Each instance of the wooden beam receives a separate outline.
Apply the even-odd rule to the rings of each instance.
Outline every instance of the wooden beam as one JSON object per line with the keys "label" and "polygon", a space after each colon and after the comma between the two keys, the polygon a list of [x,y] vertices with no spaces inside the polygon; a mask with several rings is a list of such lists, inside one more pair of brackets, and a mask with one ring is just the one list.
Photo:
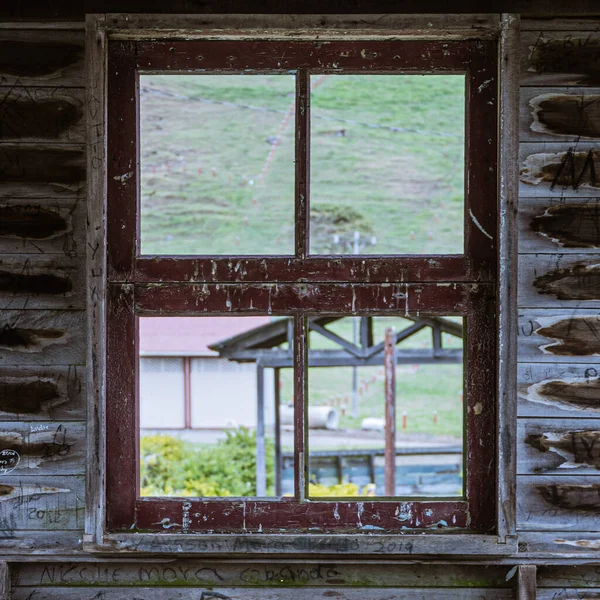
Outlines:
{"label": "wooden beam", "polygon": [[536,575],[537,569],[536,565],[531,565],[520,565],[518,568],[517,593],[517,600],[535,600],[537,596],[537,592]]}
{"label": "wooden beam", "polygon": [[11,593],[11,588],[10,571],[8,563],[4,561],[0,561],[0,600],[10,600],[12,596]]}
{"label": "wooden beam", "polygon": [[256,438],[256,497],[266,497],[266,459],[265,428],[265,397],[264,374],[264,367],[260,361],[257,361],[256,367],[257,387],[257,415]]}
{"label": "wooden beam", "polygon": [[395,337],[393,328],[387,328],[385,332],[385,354],[384,358],[385,380],[385,496],[392,497],[396,495],[396,452],[395,448],[396,428],[396,382],[395,369],[396,365],[395,356]]}

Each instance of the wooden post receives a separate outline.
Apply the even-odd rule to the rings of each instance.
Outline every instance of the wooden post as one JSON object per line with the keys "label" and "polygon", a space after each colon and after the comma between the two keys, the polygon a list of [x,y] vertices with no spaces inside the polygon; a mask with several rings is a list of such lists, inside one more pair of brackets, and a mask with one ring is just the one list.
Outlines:
{"label": "wooden post", "polygon": [[264,399],[264,367],[258,360],[256,364],[257,386],[257,416],[256,439],[256,496],[261,497],[266,496],[266,472],[265,439],[265,422]]}
{"label": "wooden post", "polygon": [[394,328],[386,328],[385,335],[384,366],[385,374],[385,496],[395,496],[396,465],[395,466],[396,452],[395,442],[396,432],[396,389],[395,366],[395,333]]}
{"label": "wooden post", "polygon": [[537,595],[536,573],[537,569],[536,565],[520,565],[518,568],[517,595],[517,600],[536,600]]}
{"label": "wooden post", "polygon": [[280,384],[280,368],[276,367],[274,370],[274,422],[275,454],[275,490],[276,496],[281,496],[282,492],[282,467],[281,444],[281,433],[280,410],[281,399]]}
{"label": "wooden post", "polygon": [[4,561],[0,561],[0,600],[10,600],[11,596],[11,589],[10,572],[8,563]]}

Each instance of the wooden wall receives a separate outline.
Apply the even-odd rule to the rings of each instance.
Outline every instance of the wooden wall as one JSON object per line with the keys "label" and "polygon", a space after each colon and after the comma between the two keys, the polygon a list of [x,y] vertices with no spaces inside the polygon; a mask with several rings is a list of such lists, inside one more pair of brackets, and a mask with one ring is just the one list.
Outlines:
{"label": "wooden wall", "polygon": [[600,579],[592,562],[600,557],[600,125],[600,23],[564,20],[522,23],[520,127],[519,306],[519,382],[517,503],[519,554],[502,560],[481,559],[463,563],[416,564],[333,560],[327,563],[272,559],[268,563],[181,559],[139,559],[86,555],[82,548],[85,494],[86,424],[86,257],[84,29],[0,28],[0,557],[11,562],[12,595],[3,588],[3,572],[0,568],[0,598],[41,600],[80,598],[167,600],[322,598],[381,600],[410,598],[499,599],[516,597],[519,578],[512,567],[527,560],[539,564],[537,582],[539,598],[600,598]]}

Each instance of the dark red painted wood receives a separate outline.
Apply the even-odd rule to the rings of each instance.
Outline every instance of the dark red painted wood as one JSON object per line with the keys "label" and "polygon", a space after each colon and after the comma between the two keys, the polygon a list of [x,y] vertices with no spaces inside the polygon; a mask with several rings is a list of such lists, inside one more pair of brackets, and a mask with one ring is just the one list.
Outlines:
{"label": "dark red painted wood", "polygon": [[109,280],[122,280],[131,279],[136,251],[137,227],[137,207],[138,151],[137,118],[138,88],[134,62],[135,43],[131,42],[110,42],[108,51],[107,95],[108,99],[107,152],[107,236],[108,274]]}
{"label": "dark red painted wood", "polygon": [[293,350],[294,356],[294,451],[295,458],[294,465],[294,481],[295,499],[302,500],[308,496],[307,481],[308,456],[306,456],[308,428],[306,409],[307,403],[308,375],[307,371],[308,359],[308,329],[305,315],[297,315],[294,320],[294,346]]}
{"label": "dark red painted wood", "polygon": [[299,502],[291,497],[275,501],[249,499],[245,500],[219,499],[208,500],[188,499],[148,499],[136,501],[137,529],[175,533],[183,531],[182,522],[187,521],[189,531],[254,533],[283,532],[343,532],[384,533],[389,531],[404,532],[408,529],[420,530],[427,529],[440,530],[465,528],[468,522],[467,503],[459,500],[425,501],[362,501],[343,499],[327,501],[311,501]]}
{"label": "dark red painted wood", "polygon": [[[489,532],[495,527],[495,436],[497,331],[495,289],[497,240],[496,111],[497,66],[495,42],[471,40],[442,42],[405,41],[385,42],[214,42],[109,42],[108,259],[109,284],[107,351],[107,470],[108,528],[114,530],[132,527],[155,531],[403,531],[407,529],[454,528]],[[323,314],[467,315],[465,353],[466,387],[465,402],[466,454],[465,500],[437,501],[305,501],[305,467],[306,315]],[[295,257],[136,257],[139,228],[137,192],[138,153],[136,64],[140,70],[243,72],[297,72],[296,239]],[[296,498],[277,501],[146,499],[137,499],[138,453],[136,315],[199,315],[203,314],[295,314],[295,388]],[[465,220],[465,256],[307,257],[309,204],[309,74],[325,72],[420,73],[433,72],[466,73],[467,101]]]}
{"label": "dark red painted wood", "polygon": [[309,242],[310,230],[309,218],[310,210],[310,89],[310,73],[303,68],[298,70],[296,77],[296,106],[295,133],[296,137],[295,156],[295,254],[297,258],[304,259],[308,255],[310,246]]}
{"label": "dark red painted wood", "polygon": [[207,258],[203,257],[173,256],[142,257],[137,259],[134,280],[138,282],[294,282],[299,280],[310,282],[324,282],[328,281],[376,283],[399,282],[467,282],[491,282],[495,280],[495,263],[485,270],[476,271],[471,268],[468,257],[456,255],[415,255],[411,256],[341,256],[297,258],[276,256],[270,257],[254,257],[240,256]]}
{"label": "dark red painted wood", "polygon": [[133,309],[133,286],[129,284],[109,286],[107,298],[106,389],[106,478],[107,524],[108,529],[119,529],[131,527],[135,523],[134,506],[137,495],[138,463],[138,412],[136,375],[138,362],[136,320]]}
{"label": "dark red painted wood", "polygon": [[307,68],[316,73],[331,72],[357,73],[364,72],[407,72],[425,73],[433,71],[456,72],[466,72],[469,68],[474,55],[481,53],[487,47],[494,47],[494,42],[476,40],[462,41],[354,41],[224,41],[213,41],[137,42],[137,67],[143,71],[194,71],[215,70],[231,72],[264,71],[288,71],[303,68]]}
{"label": "dark red painted wood", "polygon": [[[286,283],[282,284],[141,284],[135,286],[135,309],[140,314],[151,315],[159,313],[164,315],[236,313],[257,314],[289,314],[300,311],[311,313],[331,313],[416,315],[422,312],[431,315],[459,315],[466,314],[473,284],[325,284]],[[476,287],[492,285],[479,283]]]}

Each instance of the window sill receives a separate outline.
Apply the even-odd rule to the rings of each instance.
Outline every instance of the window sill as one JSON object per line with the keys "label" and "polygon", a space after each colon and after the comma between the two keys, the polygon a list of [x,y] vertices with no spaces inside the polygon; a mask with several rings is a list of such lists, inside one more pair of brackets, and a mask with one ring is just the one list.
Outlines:
{"label": "window sill", "polygon": [[219,555],[251,554],[256,555],[314,555],[381,556],[460,555],[481,556],[505,556],[517,553],[517,537],[501,538],[495,535],[458,534],[438,534],[433,531],[421,534],[401,534],[391,535],[369,534],[317,534],[142,534],[132,533],[106,534],[101,545],[84,542],[84,551],[91,553],[103,553]]}

